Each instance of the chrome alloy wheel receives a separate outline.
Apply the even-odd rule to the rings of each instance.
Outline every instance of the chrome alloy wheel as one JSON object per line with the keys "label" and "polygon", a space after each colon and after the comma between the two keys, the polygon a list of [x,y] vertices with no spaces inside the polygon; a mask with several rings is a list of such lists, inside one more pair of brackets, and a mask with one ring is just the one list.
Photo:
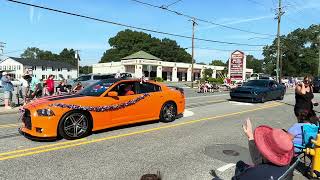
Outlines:
{"label": "chrome alloy wheel", "polygon": [[88,126],[88,119],[84,114],[80,113],[72,113],[65,119],[64,124],[63,131],[64,129],[65,134],[71,137],[75,137],[76,138],[81,136],[85,133],[87,132]]}
{"label": "chrome alloy wheel", "polygon": [[163,118],[167,121],[171,121],[173,117],[174,119],[175,115],[175,109],[174,105],[170,103],[171,104],[166,104],[163,110]]}

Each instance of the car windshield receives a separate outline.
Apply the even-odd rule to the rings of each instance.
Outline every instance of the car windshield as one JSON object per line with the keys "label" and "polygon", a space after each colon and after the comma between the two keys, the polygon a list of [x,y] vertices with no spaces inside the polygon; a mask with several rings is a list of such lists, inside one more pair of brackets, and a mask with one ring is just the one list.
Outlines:
{"label": "car windshield", "polygon": [[268,81],[258,80],[251,80],[253,81],[249,81],[244,84],[244,86],[252,86],[263,87],[267,87]]}
{"label": "car windshield", "polygon": [[88,86],[79,92],[80,95],[91,96],[100,96],[102,94],[113,85],[116,81],[112,79],[108,80],[102,80],[89,86]]}

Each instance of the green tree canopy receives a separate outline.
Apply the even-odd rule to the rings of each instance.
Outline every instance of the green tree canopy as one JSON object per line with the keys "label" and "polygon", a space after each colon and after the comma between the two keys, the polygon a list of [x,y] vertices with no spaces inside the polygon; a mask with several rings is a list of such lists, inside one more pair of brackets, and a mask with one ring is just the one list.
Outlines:
{"label": "green tree canopy", "polygon": [[[282,72],[282,76],[303,76],[307,74],[317,75],[318,61],[319,56],[318,54],[319,42],[316,37],[320,34],[320,25],[312,25],[306,29],[297,29],[285,36],[281,36],[281,41],[280,48],[281,46]],[[265,65],[264,66],[266,73],[275,75],[275,72],[277,56],[276,51],[277,53],[276,38],[272,44],[264,47],[263,49],[264,61]]]}
{"label": "green tree canopy", "polygon": [[128,29],[123,31],[118,32],[116,36],[109,39],[109,43],[111,47],[111,49],[106,50],[101,58],[100,63],[107,62],[116,61],[120,61],[122,58],[137,52],[141,50],[149,53],[165,61],[176,62],[187,62],[191,63],[191,55],[186,52],[184,48],[182,48],[178,45],[176,41],[168,39],[169,38],[160,39],[153,37],[149,34],[143,32],[133,31]]}
{"label": "green tree canopy", "polygon": [[246,58],[246,68],[253,69],[253,72],[258,73],[262,73],[263,71],[263,67],[262,69],[263,64],[263,60],[259,60],[257,59],[252,55],[247,55]]}
{"label": "green tree canopy", "polygon": [[88,74],[92,73],[92,66],[80,66],[79,69],[79,73],[82,74]]}
{"label": "green tree canopy", "polygon": [[75,57],[75,52],[73,49],[69,49],[65,48],[58,54],[53,53],[50,51],[46,50],[42,50],[38,48],[34,47],[28,47],[20,56],[23,58],[32,59],[36,59],[58,61],[62,61],[69,64],[73,65],[77,65],[77,61]]}
{"label": "green tree canopy", "polygon": [[221,60],[212,60],[212,63],[211,61],[210,65],[221,66],[226,66],[228,65]]}

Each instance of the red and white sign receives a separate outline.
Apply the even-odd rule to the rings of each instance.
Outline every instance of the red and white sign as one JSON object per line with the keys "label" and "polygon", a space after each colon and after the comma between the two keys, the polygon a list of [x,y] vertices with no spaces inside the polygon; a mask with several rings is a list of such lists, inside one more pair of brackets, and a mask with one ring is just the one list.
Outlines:
{"label": "red and white sign", "polygon": [[231,80],[232,81],[236,81],[236,82],[240,81],[244,81],[245,79],[245,72],[246,68],[245,55],[243,52],[237,50],[231,54],[231,57],[229,61],[229,73],[228,73]]}

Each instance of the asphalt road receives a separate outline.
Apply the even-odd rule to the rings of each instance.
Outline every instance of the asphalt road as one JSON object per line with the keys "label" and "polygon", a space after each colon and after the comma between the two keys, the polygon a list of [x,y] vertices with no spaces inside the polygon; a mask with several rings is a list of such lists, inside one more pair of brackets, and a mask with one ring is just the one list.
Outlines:
{"label": "asphalt road", "polygon": [[[103,131],[92,135],[84,139],[73,141],[60,140],[53,142],[33,142],[17,134],[17,114],[5,115],[0,116],[0,179],[93,179],[138,180],[143,174],[161,172],[164,180],[198,180],[213,179],[209,172],[214,169],[223,179],[231,179],[234,169],[234,163],[241,159],[250,162],[247,146],[247,141],[241,126],[246,118],[251,118],[254,126],[265,124],[286,129],[296,121],[293,112],[294,96],[290,94],[286,95],[284,101],[278,102],[274,101],[261,104],[240,103],[228,101],[229,96],[225,93],[197,94],[191,90],[186,90],[187,100],[185,117],[178,119],[174,122],[166,124],[155,122],[134,126]],[[317,94],[315,99],[319,99],[320,95]],[[300,179],[298,175],[294,179]]]}

